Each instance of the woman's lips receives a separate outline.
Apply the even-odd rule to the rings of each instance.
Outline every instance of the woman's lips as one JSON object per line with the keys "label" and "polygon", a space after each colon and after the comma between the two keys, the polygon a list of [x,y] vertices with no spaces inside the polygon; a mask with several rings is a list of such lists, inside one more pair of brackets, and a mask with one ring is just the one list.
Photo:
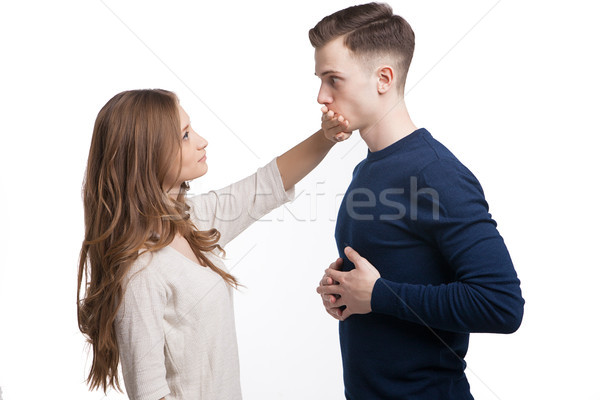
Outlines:
{"label": "woman's lips", "polygon": [[205,162],[207,158],[206,154],[197,162]]}

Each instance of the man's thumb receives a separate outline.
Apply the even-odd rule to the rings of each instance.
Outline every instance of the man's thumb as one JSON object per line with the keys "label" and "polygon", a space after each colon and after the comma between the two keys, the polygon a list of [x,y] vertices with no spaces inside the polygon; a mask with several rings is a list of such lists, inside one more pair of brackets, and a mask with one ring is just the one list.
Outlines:
{"label": "man's thumb", "polygon": [[351,262],[358,268],[358,261],[362,258],[358,252],[349,246],[346,246],[344,250],[345,255],[346,255]]}

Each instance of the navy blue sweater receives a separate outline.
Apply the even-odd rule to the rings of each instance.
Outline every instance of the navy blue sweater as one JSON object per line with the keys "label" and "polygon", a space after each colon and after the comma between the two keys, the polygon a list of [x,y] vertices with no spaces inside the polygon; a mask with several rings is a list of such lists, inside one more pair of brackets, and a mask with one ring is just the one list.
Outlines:
{"label": "navy blue sweater", "polygon": [[401,399],[406,400],[453,400],[472,399],[464,370],[470,332],[511,333],[518,329],[523,315],[524,300],[521,295],[520,284],[507,249],[488,210],[483,191],[475,176],[445,147],[431,136],[427,130],[420,129],[380,151],[372,152],[355,168],[352,181],[340,206],[335,235],[340,256],[344,259],[343,270],[354,268],[343,252],[345,246],[350,245],[377,268],[381,275],[374,287],[371,301],[372,313],[351,316],[339,324],[346,399],[355,400]]}

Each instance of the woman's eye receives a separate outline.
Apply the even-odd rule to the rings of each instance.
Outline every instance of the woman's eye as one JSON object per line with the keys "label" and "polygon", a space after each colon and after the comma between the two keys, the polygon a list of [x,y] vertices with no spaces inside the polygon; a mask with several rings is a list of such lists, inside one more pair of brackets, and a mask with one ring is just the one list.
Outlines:
{"label": "woman's eye", "polygon": [[183,140],[185,140],[189,138],[189,132],[188,133],[187,130],[183,136]]}

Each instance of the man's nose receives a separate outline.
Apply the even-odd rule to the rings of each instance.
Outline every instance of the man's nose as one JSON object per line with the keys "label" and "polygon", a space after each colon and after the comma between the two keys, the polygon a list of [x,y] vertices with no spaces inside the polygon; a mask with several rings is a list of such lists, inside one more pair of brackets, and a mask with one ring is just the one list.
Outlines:
{"label": "man's nose", "polygon": [[325,88],[321,85],[318,95],[317,100],[318,103],[324,105],[331,104],[332,100],[331,96]]}

